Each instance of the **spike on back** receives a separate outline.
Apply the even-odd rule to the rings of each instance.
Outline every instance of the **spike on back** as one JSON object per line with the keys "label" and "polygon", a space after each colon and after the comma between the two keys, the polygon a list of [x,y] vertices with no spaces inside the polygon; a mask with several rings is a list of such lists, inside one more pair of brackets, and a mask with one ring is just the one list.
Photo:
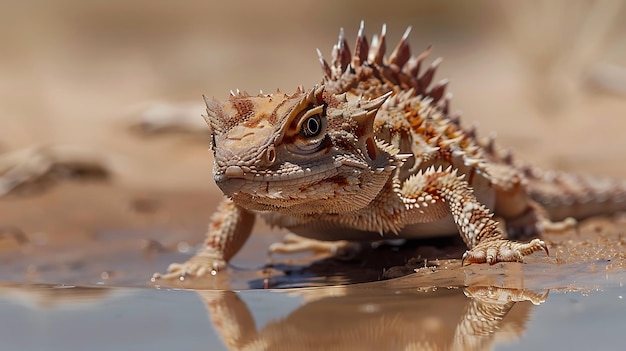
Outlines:
{"label": "spike on back", "polygon": [[354,57],[352,61],[352,65],[356,67],[361,65],[363,63],[367,62],[367,60],[369,49],[369,45],[367,39],[364,34],[364,21],[361,21],[360,26],[357,37],[355,47],[355,52]]}
{"label": "spike on back", "polygon": [[386,50],[386,24],[383,24],[380,35],[376,41],[376,45],[372,45],[370,50],[369,57],[369,61],[377,64],[382,65]]}
{"label": "spike on back", "polygon": [[412,56],[409,42],[410,26],[407,29],[391,54],[386,58],[386,25],[383,25],[379,36],[373,36],[369,44],[364,32],[364,23],[361,21],[356,40],[354,54],[350,52],[343,29],[340,30],[337,44],[333,46],[331,65],[326,61],[318,49],[318,54],[324,75],[323,83],[327,85],[329,93],[338,94],[349,91],[358,96],[362,95],[366,98],[375,98],[389,91],[396,93],[413,90],[413,94],[428,98],[447,115],[449,102],[445,100],[440,104],[436,103],[444,99],[448,81],[443,80],[431,87],[436,70],[441,62],[441,58],[435,59],[425,71],[421,73],[422,64],[433,49],[431,44],[422,53],[416,56]]}
{"label": "spike on back", "polygon": [[344,33],[344,29],[341,27],[336,48],[336,55],[333,55],[333,65],[338,68],[340,72],[345,71],[349,64],[351,60],[352,56],[350,52],[349,46],[345,38]]}
{"label": "spike on back", "polygon": [[332,76],[332,71],[329,65],[324,58],[320,50],[316,48],[317,52],[319,61],[326,79],[330,79]]}
{"label": "spike on back", "polygon": [[429,45],[421,54],[416,57],[413,57],[409,60],[408,65],[408,71],[409,75],[413,77],[417,77],[419,74],[421,68],[421,64],[428,56],[432,50],[432,45]]}
{"label": "spike on back", "polygon": [[411,57],[411,53],[409,43],[407,42],[412,28],[413,27],[409,26],[403,35],[401,39],[389,58],[389,65],[395,65],[399,67],[403,67],[408,61]]}

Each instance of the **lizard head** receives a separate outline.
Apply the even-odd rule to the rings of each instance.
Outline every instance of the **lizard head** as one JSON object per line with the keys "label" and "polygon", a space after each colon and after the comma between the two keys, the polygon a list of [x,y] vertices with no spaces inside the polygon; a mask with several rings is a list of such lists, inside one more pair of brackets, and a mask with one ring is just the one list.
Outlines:
{"label": "lizard head", "polygon": [[376,140],[373,126],[376,113],[389,95],[369,100],[343,94],[336,95],[325,92],[323,85],[307,91],[300,89],[290,95],[281,93],[253,96],[243,93],[232,94],[226,103],[205,99],[208,114],[204,117],[211,130],[211,145],[214,155],[214,177],[217,184],[224,193],[239,205],[250,210],[275,211],[287,214],[344,213],[367,206],[388,182],[399,161],[395,157],[393,150]]}

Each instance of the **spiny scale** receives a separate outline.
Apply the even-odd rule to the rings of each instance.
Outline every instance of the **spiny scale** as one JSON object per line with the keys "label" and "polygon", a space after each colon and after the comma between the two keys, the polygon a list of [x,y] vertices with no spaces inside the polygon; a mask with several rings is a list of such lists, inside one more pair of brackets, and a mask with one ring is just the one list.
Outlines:
{"label": "spiny scale", "polygon": [[[362,21],[356,40],[354,55],[351,54],[349,46],[346,41],[343,28],[340,31],[338,41],[332,51],[331,65],[326,60],[318,48],[317,52],[324,76],[324,83],[337,82],[341,84],[341,80],[363,66],[371,68],[380,73],[383,82],[399,90],[408,90],[413,88],[416,95],[420,95],[426,98],[431,98],[433,103],[437,103],[445,94],[445,90],[449,81],[445,79],[437,83],[429,89],[435,73],[442,59],[437,57],[421,76],[420,73],[422,63],[428,56],[432,50],[431,44],[418,57],[412,56],[408,38],[412,27],[408,27],[398,44],[390,55],[386,59],[386,25],[383,25],[380,36],[369,45],[364,33],[364,24]],[[445,100],[443,107],[446,114],[449,109],[449,99]],[[329,89],[330,92],[337,93],[345,86],[341,86],[335,90]]]}

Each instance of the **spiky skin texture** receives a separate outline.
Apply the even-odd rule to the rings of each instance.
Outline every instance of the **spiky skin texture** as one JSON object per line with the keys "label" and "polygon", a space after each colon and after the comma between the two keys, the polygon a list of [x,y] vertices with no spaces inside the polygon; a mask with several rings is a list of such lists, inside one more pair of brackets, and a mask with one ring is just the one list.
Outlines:
{"label": "spiky skin texture", "polygon": [[[280,93],[252,96],[245,93],[233,93],[227,102],[205,99],[207,107],[206,121],[211,130],[215,181],[226,197],[211,222],[204,248],[188,262],[170,266],[167,278],[204,275],[222,268],[239,249],[248,237],[254,217],[259,215],[273,225],[286,228],[299,236],[326,241],[349,240],[378,240],[386,238],[419,238],[453,233],[457,229],[469,249],[464,256],[465,263],[520,261],[531,252],[548,249],[543,241],[536,239],[527,244],[507,240],[503,227],[494,218],[501,220],[509,229],[538,234],[553,225],[547,218],[548,210],[560,208],[559,196],[550,187],[558,180],[569,180],[568,176],[550,174],[551,178],[538,170],[513,161],[511,155],[498,150],[491,139],[478,139],[475,130],[462,128],[458,117],[449,112],[450,97],[444,94],[447,81],[430,86],[439,60],[420,74],[422,64],[431,48],[416,57],[412,57],[407,40],[408,30],[389,57],[385,56],[385,31],[369,43],[360,28],[353,55],[341,32],[329,64],[320,54],[323,76],[321,83],[307,92],[300,88],[292,95]],[[593,194],[594,188],[587,179],[577,179],[584,189],[567,195]],[[535,201],[548,204],[547,210]]]}

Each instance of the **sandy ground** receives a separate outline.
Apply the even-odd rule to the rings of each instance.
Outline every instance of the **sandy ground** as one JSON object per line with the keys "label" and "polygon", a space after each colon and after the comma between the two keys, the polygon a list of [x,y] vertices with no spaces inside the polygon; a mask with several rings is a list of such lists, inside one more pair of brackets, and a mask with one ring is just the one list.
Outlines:
{"label": "sandy ground", "polygon": [[[324,1],[296,4],[273,1],[230,4],[185,0],[172,7],[166,2],[120,1],[92,4],[67,0],[52,2],[2,2],[0,15],[0,155],[32,146],[68,145],[96,158],[106,172],[95,180],[75,173],[52,172],[0,198],[0,281],[9,282],[1,290],[8,293],[17,289],[37,302],[42,293],[29,294],[30,283],[148,287],[151,274],[188,257],[203,238],[206,222],[221,195],[211,180],[211,157],[201,119],[201,94],[225,98],[231,89],[255,91],[292,90],[298,85],[311,86],[321,77],[314,48],[329,56],[339,28],[344,26],[351,41],[362,18],[370,35],[387,22],[390,43],[395,43],[408,25],[414,26],[411,41],[415,51],[435,43],[434,57],[445,57],[437,77],[450,77],[454,108],[463,110],[463,124],[478,123],[481,135],[496,132],[499,144],[514,149],[516,156],[547,168],[626,178],[623,131],[626,127],[626,41],[624,25],[617,20],[626,11],[620,2],[531,2],[533,6],[503,4],[495,1],[464,2],[456,1],[423,2],[408,6],[404,2]],[[464,249],[458,238],[429,241],[398,247],[367,249],[357,260],[347,261],[305,256],[267,258],[266,247],[285,233],[260,225],[224,277],[208,286],[233,289],[332,286],[326,290],[318,290],[306,301],[325,301],[322,296],[357,294],[357,298],[346,302],[345,315],[357,313],[348,306],[369,289],[337,292],[341,284],[373,282],[386,277],[417,273],[398,279],[375,283],[370,298],[382,305],[390,289],[427,290],[435,287],[496,286],[503,288],[563,291],[586,291],[611,288],[624,282],[626,222],[621,214],[584,220],[575,231],[549,237],[551,256],[533,255],[525,265],[470,266],[459,270],[459,258]],[[144,120],[156,117],[174,118],[175,126],[158,133],[148,131]],[[211,301],[223,301],[228,306],[240,304],[230,296],[200,296],[211,312]],[[468,291],[457,290],[449,307],[462,311]],[[272,307],[289,300],[283,295],[262,295]],[[100,301],[109,293],[85,288]],[[513,322],[514,336],[522,333],[524,322]],[[56,304],[55,299],[45,295],[42,304]],[[421,314],[414,317],[424,323],[434,320]],[[316,319],[309,314],[293,322]],[[319,308],[336,308],[335,301]],[[68,296],[74,303],[85,299]],[[443,332],[441,341],[453,337]],[[280,327],[269,327],[272,336]]]}

